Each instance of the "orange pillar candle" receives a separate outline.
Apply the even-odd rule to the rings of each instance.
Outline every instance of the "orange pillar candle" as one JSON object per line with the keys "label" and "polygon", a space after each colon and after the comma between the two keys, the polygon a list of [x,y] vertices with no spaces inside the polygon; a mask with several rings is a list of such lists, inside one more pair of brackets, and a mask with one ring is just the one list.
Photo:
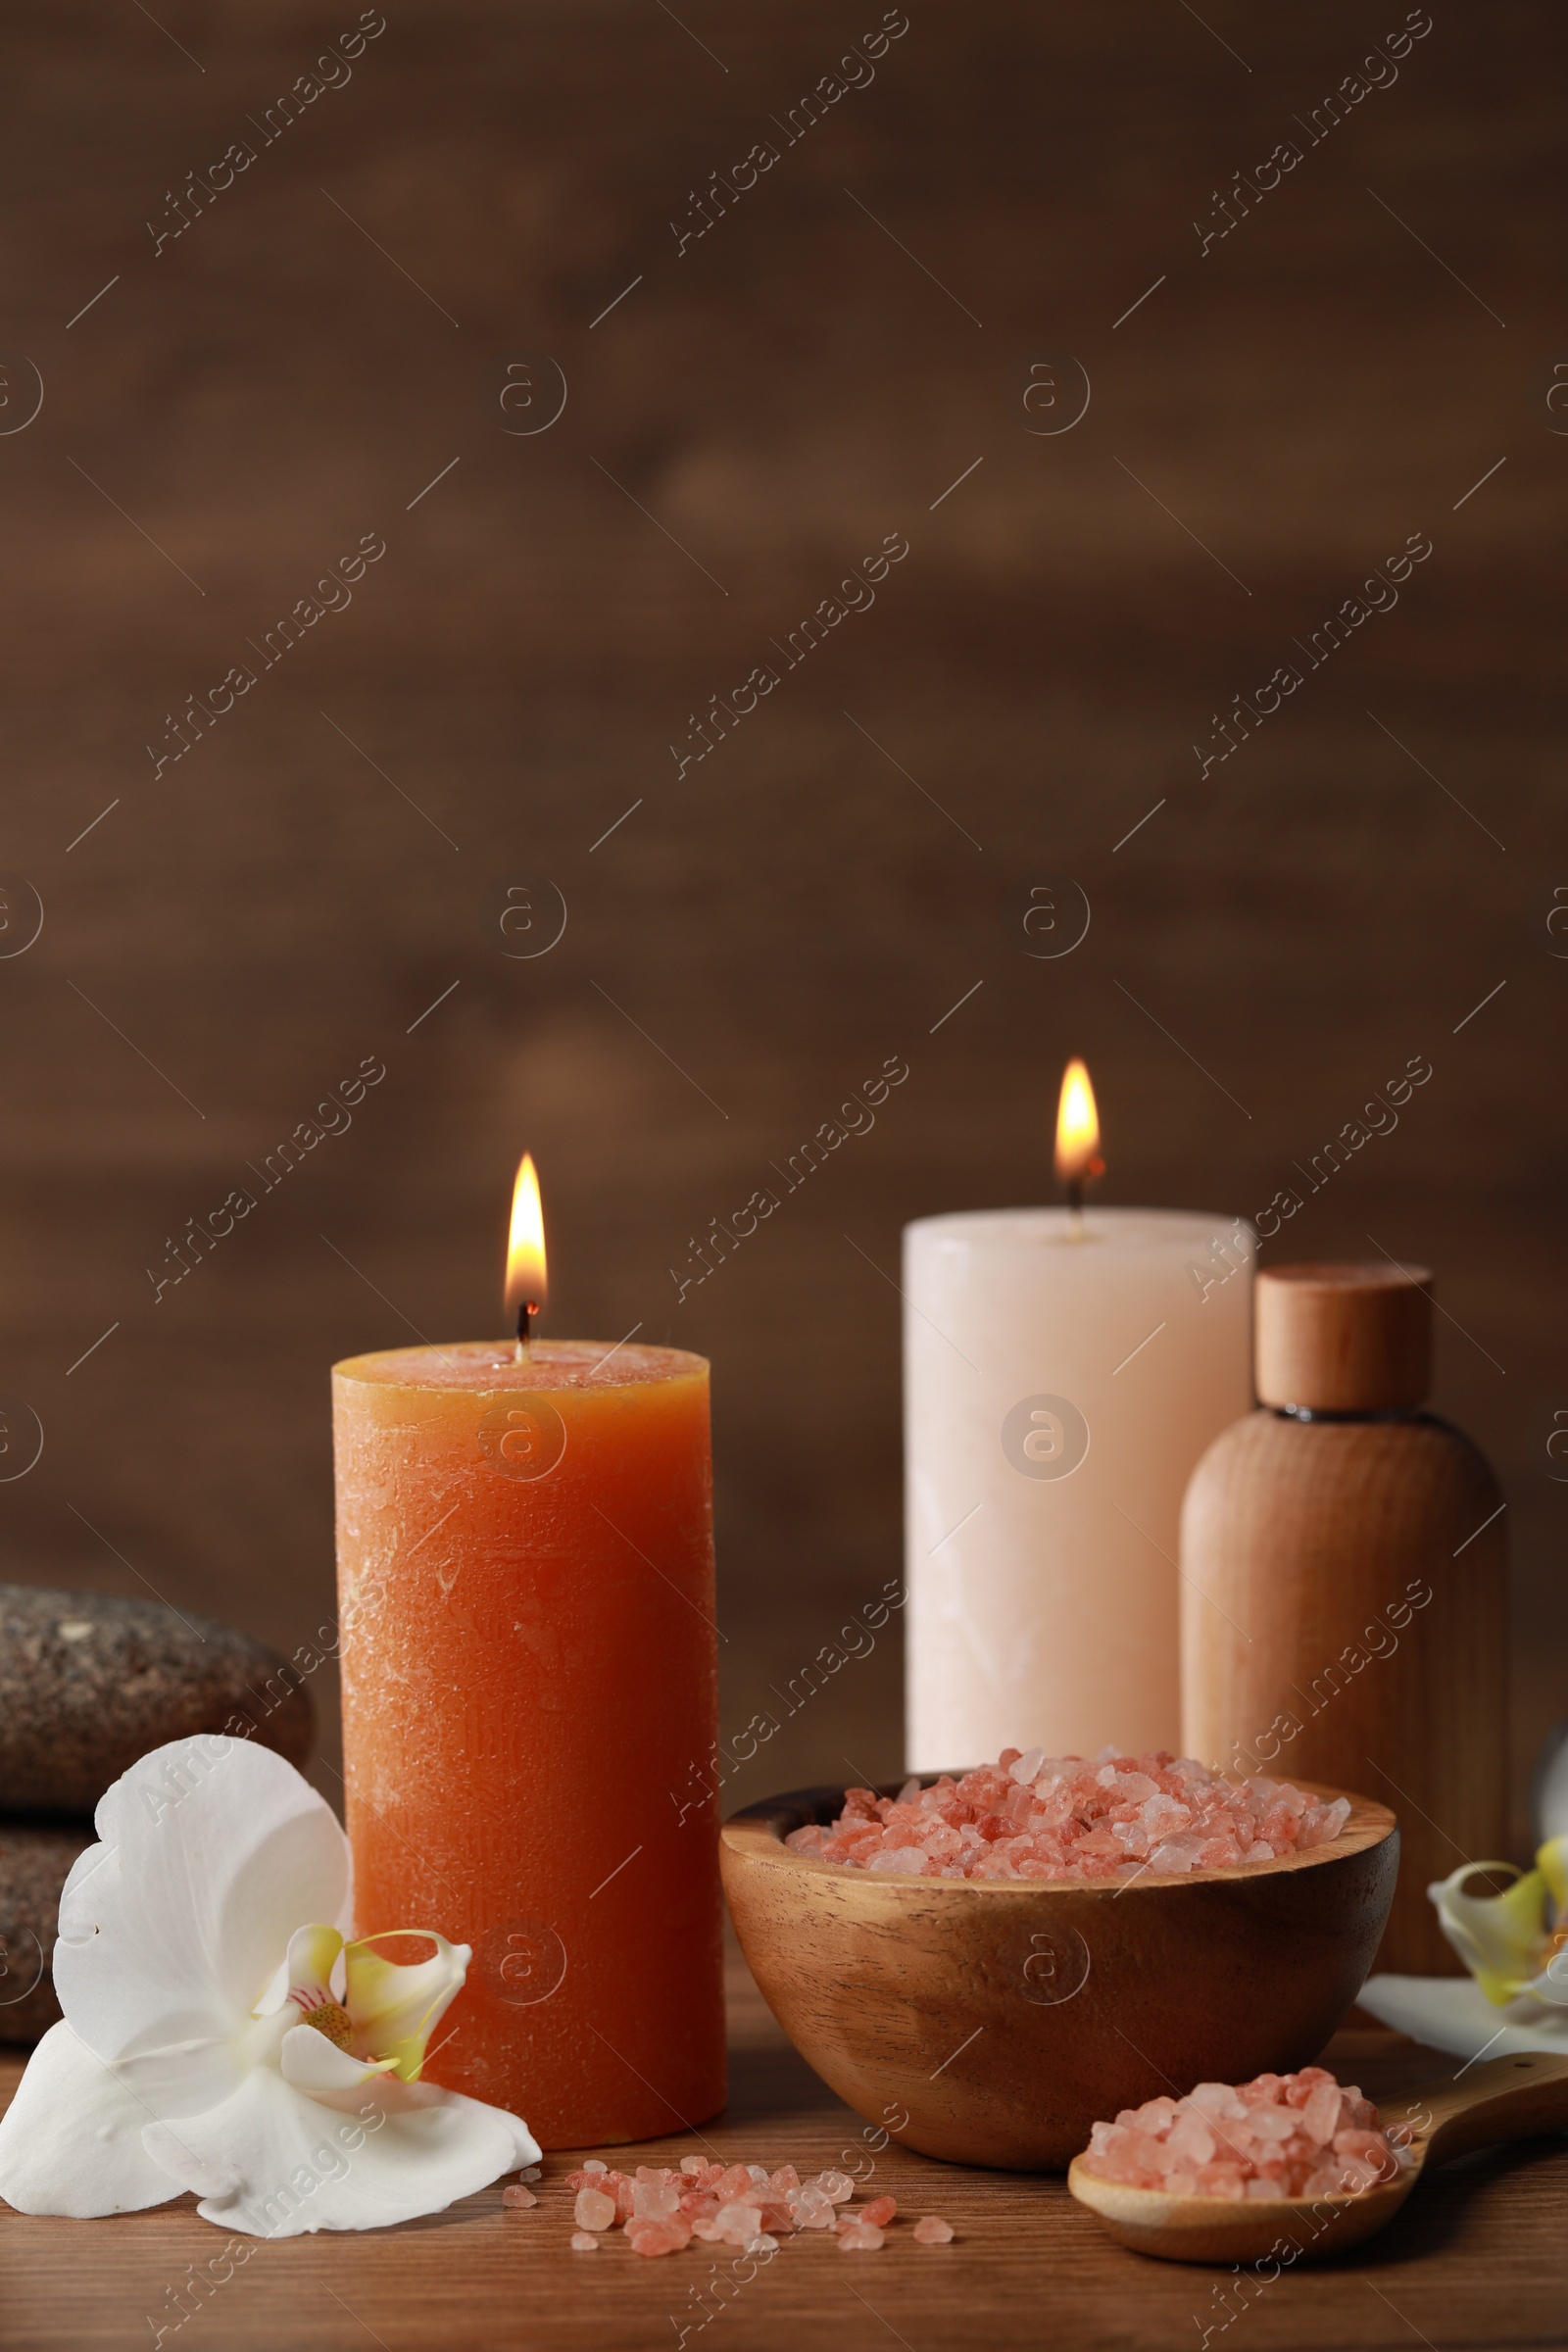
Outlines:
{"label": "orange pillar candle", "polygon": [[708,1363],[676,1348],[569,1342],[490,1342],[396,1350],[351,1358],[333,1369],[345,1782],[360,1934],[424,1924],[474,1948],[428,2079],[520,2113],[546,2148],[588,2146],[660,2135],[709,2118],[725,2099],[716,1803],[687,1800],[717,1740]]}

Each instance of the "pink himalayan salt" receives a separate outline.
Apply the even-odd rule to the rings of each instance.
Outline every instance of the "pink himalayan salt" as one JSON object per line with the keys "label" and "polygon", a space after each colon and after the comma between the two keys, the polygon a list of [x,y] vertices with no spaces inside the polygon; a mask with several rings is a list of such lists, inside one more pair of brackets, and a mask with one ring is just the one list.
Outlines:
{"label": "pink himalayan salt", "polygon": [[504,2206],[514,2208],[527,2208],[536,2206],[539,2201],[533,2190],[519,2183],[513,2183],[503,2190],[502,2201]]}
{"label": "pink himalayan salt", "polygon": [[1174,1759],[1165,1751],[1130,1758],[1109,1747],[1091,1760],[1004,1748],[997,1763],[923,1789],[911,1779],[892,1800],[860,1787],[846,1789],[844,1811],[831,1825],[808,1824],[787,1837],[789,1848],[817,1860],[858,1866],[884,1875],[1079,1882],[1239,1866],[1276,1858],[1329,1842],[1339,1835],[1350,1810],[1347,1799],[1323,1805],[1287,1782],[1220,1780],[1192,1759]]}
{"label": "pink himalayan salt", "polygon": [[1402,2145],[1381,2128],[1376,2108],[1353,2086],[1345,2089],[1322,2068],[1308,2067],[1294,2075],[1265,2074],[1238,2086],[1200,2082],[1187,2098],[1161,2096],[1119,2113],[1114,2123],[1097,2122],[1082,2160],[1088,2170],[1109,2180],[1182,2194],[1205,2194],[1238,2199],[1358,2193],[1396,2177],[1409,2160]]}
{"label": "pink himalayan salt", "polygon": [[849,2174],[830,2169],[805,2184],[793,2163],[769,2171],[760,2164],[725,2164],[690,2155],[676,2169],[639,2165],[633,2176],[593,2158],[565,2176],[565,2185],[574,2192],[575,2247],[588,2251],[599,2244],[598,2232],[623,2222],[630,2249],[650,2260],[679,2250],[693,2242],[733,2246],[753,2255],[776,2252],[780,2235],[810,2229],[833,2230],[855,2251],[874,2251],[884,2243],[883,2230],[897,2212],[896,2199],[884,2192],[854,2213],[846,2210],[857,2186]]}
{"label": "pink himalayan salt", "polygon": [[674,2182],[665,2179],[646,2177],[650,2168],[640,2168],[632,2188],[632,2216],[639,2220],[665,2220],[679,2213],[681,2192]]}
{"label": "pink himalayan salt", "polygon": [[749,2204],[733,2202],[720,2207],[715,2224],[715,2236],[722,2241],[744,2246],[761,2229],[761,2212],[760,2208]]}
{"label": "pink himalayan salt", "polygon": [[[792,2233],[801,2228],[831,2228],[837,2216],[833,2199],[819,2182],[803,2184],[796,2167],[787,2163],[771,2172],[760,2164],[725,2165],[701,2157],[687,2157],[678,2170],[639,2165],[633,2177],[596,2159],[565,2175],[565,2184],[576,2193],[580,2208],[584,2195],[595,2200],[586,2209],[595,2229],[612,2228],[617,2220],[626,2223],[628,2239],[635,2230],[675,2231],[680,2245],[696,2238],[708,2243],[729,2243],[754,2252],[775,2250],[778,2233]],[[847,2175],[831,2173],[822,2177],[841,2200],[853,2196],[854,2183]],[[668,2251],[657,2235],[643,2252]]]}
{"label": "pink himalayan salt", "polygon": [[915,2242],[924,2245],[944,2244],[952,2241],[955,2233],[951,2226],[945,2220],[935,2216],[924,2216],[914,2225],[912,2235]]}
{"label": "pink himalayan salt", "polygon": [[832,2201],[819,2187],[808,2183],[799,2191],[792,2201],[792,2209],[796,2217],[797,2227],[803,2229],[819,2229],[834,2227],[835,2209]]}
{"label": "pink himalayan salt", "polygon": [[750,2198],[755,2186],[754,2177],[750,2166],[735,2164],[718,2171],[712,2181],[712,2191],[722,2203],[743,2195]]}
{"label": "pink himalayan salt", "polygon": [[626,2235],[634,2253],[651,2258],[680,2250],[692,2241],[694,2228],[684,2215],[677,2213],[660,2220],[635,2218],[627,2223]]}
{"label": "pink himalayan salt", "polygon": [[577,2230],[572,2233],[570,2241],[571,2249],[577,2251],[597,2251],[599,2244],[598,2237],[584,2230]]}

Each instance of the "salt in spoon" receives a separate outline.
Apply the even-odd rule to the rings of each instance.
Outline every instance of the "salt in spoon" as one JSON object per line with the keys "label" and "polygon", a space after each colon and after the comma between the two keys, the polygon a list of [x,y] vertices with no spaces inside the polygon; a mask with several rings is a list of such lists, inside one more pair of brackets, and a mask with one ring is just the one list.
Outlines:
{"label": "salt in spoon", "polygon": [[1176,2261],[1233,2264],[1268,2258],[1283,2236],[1297,2245],[1297,2259],[1315,2259],[1360,2242],[1388,2225],[1409,2195],[1424,2170],[1487,2145],[1568,2130],[1568,2057],[1532,2051],[1500,2057],[1408,2094],[1402,2113],[1383,2113],[1385,2131],[1408,2127],[1410,2160],[1396,2180],[1360,2192],[1309,2197],[1233,2199],[1203,2194],[1177,2194],[1111,2181],[1087,2169],[1083,2155],[1074,2159],[1067,2176],[1068,2188],[1120,2242],[1142,2253]]}

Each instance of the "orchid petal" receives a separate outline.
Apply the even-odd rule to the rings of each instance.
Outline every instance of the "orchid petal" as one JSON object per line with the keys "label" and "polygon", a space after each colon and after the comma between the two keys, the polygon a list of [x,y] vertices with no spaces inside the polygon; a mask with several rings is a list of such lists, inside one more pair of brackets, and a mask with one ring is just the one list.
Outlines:
{"label": "orchid petal", "polygon": [[484,2187],[501,2174],[538,2160],[538,2147],[519,2119],[466,2097],[386,2078],[365,2086],[357,2114],[348,2116],[297,2091],[270,2068],[257,2068],[223,2106],[181,2127],[177,2142],[160,2126],[146,2134],[161,2163],[203,2198],[200,2214],[220,2227],[265,2237],[290,2236],[325,2229],[367,2229],[402,2223],[441,2209]]}
{"label": "orchid petal", "polygon": [[[391,1931],[345,1946],[346,1988],[344,2002],[354,2023],[354,2040],[359,2047],[396,2061],[398,2075],[408,2083],[417,2080],[430,2034],[464,1984],[471,1947],[452,1944],[429,1930]],[[407,1967],[380,1959],[370,1947],[396,1934],[425,1937],[438,1947],[430,1960]]]}
{"label": "orchid petal", "polygon": [[284,2080],[295,2088],[314,2097],[337,2104],[343,2093],[358,2092],[360,2084],[395,2068],[391,2058],[374,2063],[362,2060],[335,2044],[308,2022],[292,2029],[282,2040],[280,2064]]}
{"label": "orchid petal", "polygon": [[77,1857],[64,1889],[52,1971],[62,2007],[78,2035],[102,2057],[115,2059],[175,2043],[223,2042],[245,2026],[300,1918],[338,1918],[348,1898],[347,1841],[328,1806],[280,1756],[246,1741],[214,1735],[171,1743],[141,1758],[100,1800],[95,1819],[101,1842]]}
{"label": "orchid petal", "polygon": [[141,2136],[151,2111],[115,2067],[96,2055],[63,2021],[51,2027],[33,2052],[0,2127],[0,2196],[20,2212],[88,2218],[157,2206],[179,2194],[180,2184],[145,2150]]}
{"label": "orchid petal", "polygon": [[1543,2010],[1527,1999],[1511,2005],[1507,2020],[1499,2025],[1497,2009],[1485,1998],[1478,1984],[1463,1978],[1418,1978],[1390,1974],[1371,1977],[1357,1994],[1357,2005],[1384,2023],[1429,2046],[1465,2059],[1538,2051],[1568,2053],[1568,2012]]}
{"label": "orchid petal", "polygon": [[[1547,1882],[1541,1869],[1521,1876],[1506,1862],[1468,1863],[1427,1890],[1438,1910],[1443,1931],[1485,1994],[1496,2006],[1505,2006],[1531,1982],[1544,1954]],[[1515,1881],[1501,1895],[1475,1898],[1462,1892],[1465,1881],[1477,1872],[1514,1875]]]}
{"label": "orchid petal", "polygon": [[1568,1910],[1568,1834],[1551,1837],[1540,1848],[1536,1857],[1537,1868],[1544,1879],[1560,1925],[1564,1924],[1563,1916]]}
{"label": "orchid petal", "polygon": [[289,1987],[288,1961],[286,1953],[278,1962],[263,1992],[254,2005],[254,2016],[263,2019],[270,2017],[280,2011],[288,1999]]}
{"label": "orchid petal", "polygon": [[166,2121],[200,2112],[229,2096],[249,2065],[260,2060],[266,2046],[253,2034],[249,2048],[246,2039],[235,2041],[191,2040],[103,2063],[109,2064],[118,2080],[141,2102],[144,2122],[156,2119]]}
{"label": "orchid petal", "polygon": [[331,1981],[333,1969],[344,1947],[344,1938],[336,1928],[318,1924],[297,1929],[289,1940],[285,1966],[289,1989],[318,1994],[323,2001],[333,1999]]}

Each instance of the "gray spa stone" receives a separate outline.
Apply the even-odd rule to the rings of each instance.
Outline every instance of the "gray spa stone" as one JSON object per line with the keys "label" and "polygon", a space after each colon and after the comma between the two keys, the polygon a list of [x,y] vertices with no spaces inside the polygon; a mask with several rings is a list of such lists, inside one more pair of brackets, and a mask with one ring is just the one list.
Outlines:
{"label": "gray spa stone", "polygon": [[300,1672],[267,1645],[213,1621],[182,1615],[157,1602],[113,1595],[0,1584],[0,1814],[89,1815],[105,1789],[142,1754],[168,1741],[213,1732],[252,1737],[300,1767],[313,1740],[313,1705]]}

